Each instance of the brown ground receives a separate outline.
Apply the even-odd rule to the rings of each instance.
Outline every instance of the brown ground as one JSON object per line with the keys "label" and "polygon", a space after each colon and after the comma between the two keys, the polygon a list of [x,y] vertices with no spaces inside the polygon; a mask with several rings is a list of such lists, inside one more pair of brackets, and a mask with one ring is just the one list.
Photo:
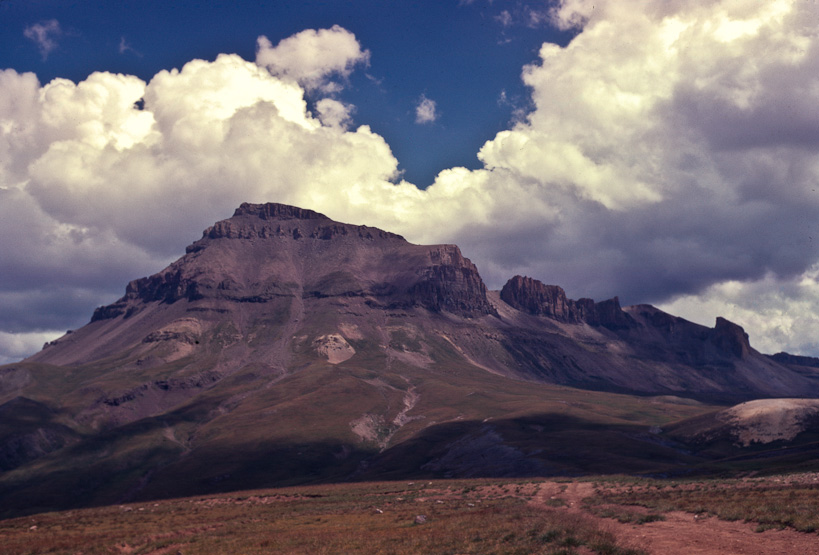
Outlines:
{"label": "brown ground", "polygon": [[[523,539],[543,514],[549,522],[582,523],[584,527],[615,535],[617,546],[656,555],[819,555],[819,533],[801,533],[792,529],[757,531],[757,524],[722,520],[684,512],[662,512],[663,520],[636,525],[597,516],[591,512],[609,508],[619,514],[650,516],[651,510],[631,505],[587,504],[586,498],[602,501],[598,483],[558,481],[497,482],[479,481],[386,483],[330,485],[167,500],[35,515],[0,521],[0,555],[30,553],[175,555],[181,553],[310,553],[435,553],[428,546],[444,546],[452,535],[467,533],[458,553],[523,552],[504,543],[507,532],[514,531]],[[472,508],[512,498],[513,503],[501,504],[498,513],[484,512]],[[786,478],[790,482],[814,485],[819,476],[813,473]],[[511,518],[503,509],[521,509],[518,499],[541,509],[515,513]],[[588,543],[567,550],[578,555],[596,555]],[[425,515],[430,521],[421,528],[409,524],[413,515]],[[604,486],[609,494],[632,487],[609,483]],[[557,543],[546,546],[537,543],[537,552],[556,552]],[[488,513],[502,521],[486,522]]]}
{"label": "brown ground", "polygon": [[[714,517],[705,517],[683,512],[664,513],[666,520],[637,525],[620,523],[613,519],[600,519],[628,547],[643,549],[653,555],[819,555],[819,536],[790,530],[768,530],[764,532],[754,532],[756,525],[751,523],[721,521]],[[581,503],[583,499],[594,495],[594,487],[591,483],[577,482],[564,484],[545,481],[531,503],[547,506],[559,500],[565,501],[568,512],[585,512]]]}

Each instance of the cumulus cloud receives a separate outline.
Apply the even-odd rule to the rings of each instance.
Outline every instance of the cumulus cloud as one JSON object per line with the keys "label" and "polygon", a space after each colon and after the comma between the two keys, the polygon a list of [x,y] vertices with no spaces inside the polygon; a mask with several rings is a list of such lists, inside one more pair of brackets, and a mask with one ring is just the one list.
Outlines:
{"label": "cumulus cloud", "polygon": [[317,102],[315,108],[319,118],[324,125],[332,126],[347,127],[352,123],[352,113],[354,110],[354,106],[342,102],[331,98],[323,98]]}
{"label": "cumulus cloud", "polygon": [[[285,202],[319,210],[338,220],[380,226],[422,243],[458,242],[494,289],[516,272],[563,286],[572,297],[620,298],[625,303],[652,302],[709,325],[718,313],[738,321],[762,349],[819,354],[813,331],[819,300],[819,197],[815,187],[819,179],[819,41],[811,24],[819,14],[814,3],[721,1],[564,0],[550,14],[554,24],[579,29],[569,46],[543,45],[537,61],[523,68],[522,77],[531,92],[531,110],[480,148],[481,169],[449,168],[426,191],[399,179],[398,163],[384,139],[365,126],[352,126],[352,107],[332,98],[333,79],[343,79],[369,55],[345,29],[309,30],[273,45],[261,37],[256,64],[228,54],[211,61],[193,60],[179,70],[160,72],[147,83],[130,76],[95,73],[79,84],[59,79],[43,85],[32,74],[0,71],[0,224],[7,240],[0,243],[0,309],[3,333],[38,333],[73,326],[91,314],[73,307],[107,295],[113,301],[129,279],[157,271],[215,220],[229,216],[240,202]],[[65,309],[50,311],[60,317],[33,319],[48,298]],[[42,295],[50,286],[61,289],[59,298]],[[308,111],[305,94],[319,97]]]}
{"label": "cumulus cloud", "polygon": [[34,42],[37,46],[42,56],[43,60],[46,60],[49,54],[58,47],[57,39],[63,34],[59,23],[55,18],[47,21],[34,24],[24,29],[24,36]]}
{"label": "cumulus cloud", "polygon": [[431,123],[437,120],[439,116],[437,112],[437,106],[436,102],[428,98],[424,95],[421,95],[416,106],[415,113],[415,122],[419,124],[424,124]]}
{"label": "cumulus cloud", "polygon": [[0,246],[0,311],[4,314],[0,330],[7,333],[40,333],[73,327],[90,315],[89,308],[118,297],[128,280],[156,271],[181,253],[184,245],[197,238],[208,221],[224,218],[241,202],[275,200],[306,205],[354,197],[365,203],[367,198],[354,189],[392,182],[398,166],[384,140],[364,126],[350,132],[341,125],[349,120],[349,107],[335,101],[318,102],[319,120],[308,113],[303,89],[293,82],[271,76],[267,70],[236,56],[222,55],[212,62],[194,60],[179,70],[160,72],[148,84],[134,77],[97,72],[78,84],[60,78],[41,86],[33,74],[0,71],[0,230],[6,239]]}
{"label": "cumulus cloud", "polygon": [[[701,298],[717,299],[727,291],[720,284],[742,283],[751,291],[779,284],[811,283],[812,274],[805,274],[816,261],[817,201],[816,115],[818,46],[806,21],[816,16],[816,8],[808,3],[668,2],[562,2],[550,15],[559,26],[583,30],[566,48],[544,44],[539,61],[524,68],[523,79],[530,88],[535,108],[511,128],[485,144],[478,155],[486,167],[464,177],[475,182],[463,199],[495,199],[463,229],[455,230],[455,239],[478,261],[483,274],[497,287],[513,270],[563,285],[573,296],[620,297],[626,302],[660,302],[676,299],[673,309],[697,315],[712,326],[715,313],[729,303],[695,303]],[[781,297],[771,297],[771,306],[780,301],[794,322],[811,318],[817,303],[805,287],[787,287]],[[757,319],[743,318],[753,307],[746,311],[728,311],[763,344],[775,335]],[[778,334],[781,348],[818,351],[796,335]],[[507,213],[499,209],[501,199],[510,204]]]}
{"label": "cumulus cloud", "polygon": [[338,92],[343,85],[331,79],[335,77],[346,79],[357,65],[368,65],[370,54],[368,50],[362,50],[354,34],[337,25],[329,29],[306,30],[281,41],[274,47],[269,39],[264,36],[259,37],[257,44],[256,64],[267,68],[275,75],[295,80],[309,91],[317,90],[326,93]]}
{"label": "cumulus cloud", "polygon": [[[747,3],[711,2],[706,7],[697,2],[652,3],[566,1],[551,14],[561,27],[581,26],[583,31],[565,48],[547,44],[540,51],[540,61],[524,68],[523,79],[530,87],[535,108],[523,121],[486,144],[478,156],[508,184],[528,185],[529,194],[554,211],[538,225],[531,220],[500,236],[469,234],[481,256],[565,286],[573,293],[598,297],[618,294],[629,302],[655,302],[682,295],[674,306],[677,310],[703,293],[715,297],[725,292],[718,284],[739,282],[745,284],[801,281],[818,256],[815,243],[817,207],[817,121],[815,117],[817,44],[805,21],[816,16],[816,6],[800,2]],[[789,289],[794,320],[803,317],[805,306],[816,306],[804,287]],[[514,236],[527,245],[526,250],[511,248]],[[700,304],[688,313],[707,311]]]}
{"label": "cumulus cloud", "polygon": [[754,282],[727,281],[715,284],[697,295],[684,295],[661,305],[664,310],[702,324],[713,326],[713,320],[709,320],[707,315],[719,314],[733,321],[740,322],[752,332],[751,341],[755,348],[767,353],[775,353],[789,347],[800,352],[819,354],[819,265],[815,265],[795,279],[779,279],[770,274]]}

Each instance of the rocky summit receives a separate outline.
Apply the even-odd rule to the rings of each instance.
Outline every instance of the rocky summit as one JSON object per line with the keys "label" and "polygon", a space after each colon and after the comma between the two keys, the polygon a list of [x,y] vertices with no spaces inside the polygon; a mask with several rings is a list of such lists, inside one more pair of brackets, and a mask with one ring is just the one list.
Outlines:
{"label": "rocky summit", "polygon": [[740,326],[718,317],[714,329],[698,325],[646,305],[621,307],[619,300],[568,299],[562,288],[522,276],[512,277],[500,291],[488,291],[474,264],[453,245],[420,246],[377,228],[336,222],[314,211],[278,204],[242,204],[230,218],[213,224],[177,261],[156,274],[129,282],[120,300],[96,310],[87,325],[52,342],[26,361],[0,367],[0,506],[19,511],[318,481],[449,476],[516,476],[653,471],[671,472],[705,462],[684,444],[697,434],[664,436],[658,424],[673,423],[755,399],[819,397],[819,360],[780,353],[771,358],[756,351]]}

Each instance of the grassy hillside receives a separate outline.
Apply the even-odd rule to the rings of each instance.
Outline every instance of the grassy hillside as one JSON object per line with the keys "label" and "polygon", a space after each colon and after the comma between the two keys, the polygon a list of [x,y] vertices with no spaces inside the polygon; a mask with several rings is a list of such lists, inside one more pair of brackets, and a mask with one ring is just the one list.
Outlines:
{"label": "grassy hillside", "polygon": [[[95,431],[70,414],[82,414],[81,403],[70,405],[84,389],[79,382],[75,394],[63,395],[64,405],[51,408],[73,426],[64,447],[0,475],[0,493],[6,513],[163,498],[201,493],[332,481],[415,477],[580,475],[588,473],[665,471],[698,461],[666,444],[648,430],[713,408],[674,398],[637,397],[514,381],[494,375],[453,358],[423,369],[392,361],[388,372],[369,369],[384,368],[383,353],[356,343],[360,355],[336,366],[304,357],[304,367],[289,376],[265,375],[266,369],[251,364],[168,411]],[[37,382],[53,379],[51,367],[27,366]],[[37,388],[42,403],[49,387]]]}

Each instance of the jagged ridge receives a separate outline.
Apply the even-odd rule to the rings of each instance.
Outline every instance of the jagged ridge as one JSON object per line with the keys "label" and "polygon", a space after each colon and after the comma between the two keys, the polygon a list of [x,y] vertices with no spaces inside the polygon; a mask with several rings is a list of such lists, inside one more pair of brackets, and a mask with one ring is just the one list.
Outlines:
{"label": "jagged ridge", "polygon": [[535,279],[518,275],[510,279],[503,287],[500,294],[502,300],[511,306],[530,314],[550,317],[561,322],[584,323],[595,326],[602,326],[613,329],[627,328],[635,325],[633,319],[621,309],[618,297],[596,303],[593,299],[583,298],[576,300],[567,299],[564,289],[555,285],[546,285]]}

